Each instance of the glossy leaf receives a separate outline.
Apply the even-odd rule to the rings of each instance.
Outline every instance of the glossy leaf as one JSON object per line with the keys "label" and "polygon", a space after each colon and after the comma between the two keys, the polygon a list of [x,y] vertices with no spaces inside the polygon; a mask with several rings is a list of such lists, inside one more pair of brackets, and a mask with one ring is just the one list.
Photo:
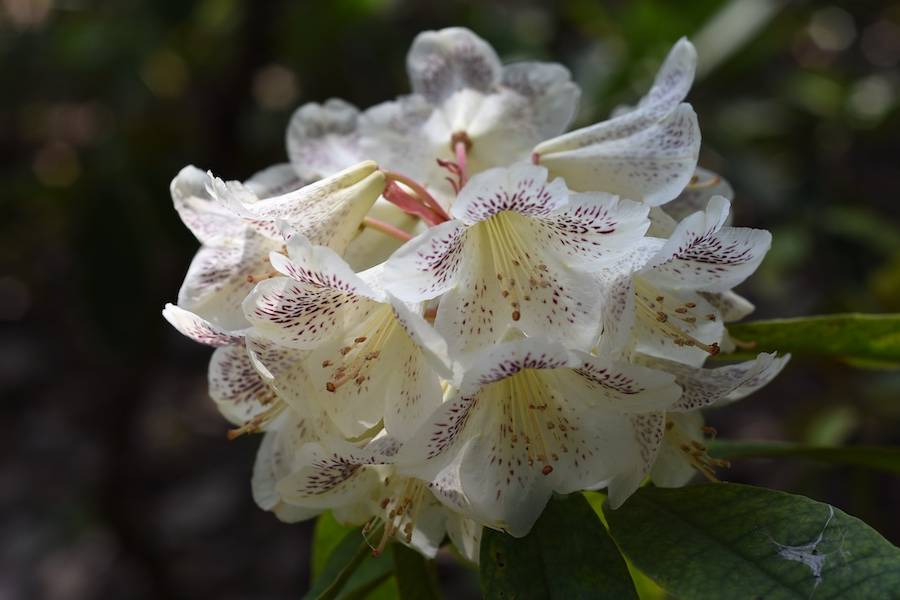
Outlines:
{"label": "glossy leaf", "polygon": [[752,458],[797,458],[832,464],[856,466],[863,467],[900,474],[900,447],[848,446],[812,446],[789,442],[767,441],[745,441],[717,440],[712,444],[710,453],[717,458],[731,459]]}
{"label": "glossy leaf", "polygon": [[900,551],[861,521],[829,505],[800,496],[749,486],[723,483],[701,485],[678,489],[642,488],[619,509],[605,511],[613,538],[636,565],[674,596],[696,600],[717,599],[846,599],[897,598],[900,591]]}
{"label": "glossy leaf", "polygon": [[[900,314],[840,314],[832,315],[740,323],[729,325],[730,334],[744,344],[752,344],[748,349],[753,352],[773,352],[790,353],[800,356],[822,356],[837,357],[880,364],[900,362]],[[725,359],[734,355],[724,355]]]}
{"label": "glossy leaf", "polygon": [[481,586],[484,598],[525,600],[537,599],[572,600],[603,597],[628,599],[637,597],[624,560],[587,500],[581,494],[574,494],[551,500],[530,533],[521,539],[486,528],[483,534],[480,553],[481,561]]}

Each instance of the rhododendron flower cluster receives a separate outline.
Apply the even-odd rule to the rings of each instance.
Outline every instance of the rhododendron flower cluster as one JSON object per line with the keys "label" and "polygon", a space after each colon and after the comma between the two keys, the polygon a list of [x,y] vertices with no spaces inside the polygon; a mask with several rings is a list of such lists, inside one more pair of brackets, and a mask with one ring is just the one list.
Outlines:
{"label": "rhododendron flower cluster", "polygon": [[216,348],[209,368],[209,394],[234,427],[230,435],[263,433],[251,484],[256,502],[286,522],[307,519],[329,509],[342,522],[362,525],[375,551],[394,539],[432,557],[447,535],[463,555],[476,562],[483,526],[524,536],[553,494],[605,488],[612,508],[621,505],[648,477],[658,486],[682,486],[698,471],[711,479],[722,462],[708,456],[701,410],[738,400],[770,381],[787,359],[764,353],[752,361],[709,368],[705,359],[733,347],[725,323],[748,315],[753,306],[731,290],[755,271],[771,244],[769,232],[729,226],[731,189],[718,175],[697,167],[700,137],[696,114],[684,100],[692,83],[697,55],[688,40],[676,43],[644,98],[601,123],[567,132],[580,92],[561,65],[535,62],[503,65],[487,43],[468,30],[455,28],[418,35],[407,58],[412,93],[363,111],[339,100],[302,106],[292,118],[286,138],[291,164],[277,165],[242,182],[226,181],[190,166],[180,172],[170,187],[177,211],[201,244],[175,303],[163,313],[182,334]]}

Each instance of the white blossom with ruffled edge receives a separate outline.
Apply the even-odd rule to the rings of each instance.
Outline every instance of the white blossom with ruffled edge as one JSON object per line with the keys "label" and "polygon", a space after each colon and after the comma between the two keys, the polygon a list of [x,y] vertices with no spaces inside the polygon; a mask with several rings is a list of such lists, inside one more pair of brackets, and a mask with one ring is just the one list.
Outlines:
{"label": "white blossom with ruffled edge", "polygon": [[452,351],[471,354],[501,340],[511,324],[529,335],[564,341],[571,347],[588,351],[598,336],[599,315],[603,297],[588,273],[627,251],[641,239],[648,226],[646,206],[602,193],[570,193],[561,179],[547,180],[547,169],[524,164],[506,169],[492,169],[474,176],[460,193],[450,212],[454,219],[433,228],[401,247],[384,265],[385,287],[399,297],[412,303],[441,297],[434,325],[448,341]]}

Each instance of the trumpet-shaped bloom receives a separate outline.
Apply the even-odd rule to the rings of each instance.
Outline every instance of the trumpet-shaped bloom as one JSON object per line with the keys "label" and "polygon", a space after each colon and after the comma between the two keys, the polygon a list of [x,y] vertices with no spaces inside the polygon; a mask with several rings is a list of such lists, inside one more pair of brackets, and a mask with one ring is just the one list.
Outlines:
{"label": "trumpet-shaped bloom", "polygon": [[283,346],[305,351],[302,363],[298,364],[309,386],[304,394],[320,400],[343,433],[349,437],[362,435],[382,422],[392,435],[402,437],[440,401],[442,396],[439,375],[452,376],[445,342],[421,316],[399,301],[373,286],[377,279],[377,270],[356,275],[339,256],[324,246],[313,246],[303,235],[295,234],[288,243],[288,256],[272,253],[272,266],[282,275],[261,282],[244,302],[245,315],[257,335]]}
{"label": "trumpet-shaped bloom", "polygon": [[570,194],[561,179],[548,181],[545,168],[524,165],[506,169],[493,169],[473,177],[454,203],[451,213],[455,219],[432,229],[401,247],[385,265],[385,286],[406,301],[420,301],[442,296],[435,321],[436,328],[451,342],[451,350],[470,354],[502,339],[511,324],[529,334],[563,341],[575,348],[589,349],[596,339],[601,298],[588,273],[638,241],[648,226],[646,207],[602,193]]}
{"label": "trumpet-shaped bloom", "polygon": [[455,394],[436,410],[416,437],[403,444],[396,461],[399,470],[433,482],[456,493],[436,494],[441,501],[486,526],[501,529],[519,537],[527,533],[553,492],[565,493],[608,486],[612,503],[617,506],[632,493],[649,470],[663,434],[663,412],[678,400],[681,391],[670,374],[634,365],[612,363],[584,353],[568,351],[560,345],[530,338],[500,344],[481,353]]}
{"label": "trumpet-shaped bloom", "polygon": [[703,426],[702,409],[721,407],[746,397],[769,383],[785,367],[791,355],[777,357],[773,354],[761,353],[755,360],[712,369],[695,368],[675,362],[656,359],[646,359],[642,363],[673,374],[683,391],[681,398],[672,407],[666,416],[666,433],[651,472],[651,478],[658,487],[679,487],[684,485],[698,472],[711,479],[715,479],[713,469],[718,466],[728,466],[725,462],[710,457],[707,452],[706,435],[714,433]]}
{"label": "trumpet-shaped bloom", "polygon": [[567,133],[541,143],[534,148],[534,161],[549,168],[551,174],[563,177],[572,190],[601,190],[656,206],[668,202],[680,194],[693,175],[700,149],[700,134],[696,116],[690,106],[682,103],[692,85],[696,64],[696,50],[686,39],[682,39],[672,49],[657,75],[652,88],[636,107],[606,121]]}
{"label": "trumpet-shaped bloom", "polygon": [[[171,194],[176,209],[184,222],[202,245],[193,259],[178,295],[178,305],[226,329],[236,330],[247,326],[238,305],[258,280],[264,278],[271,270],[268,260],[269,253],[282,246],[280,242],[260,234],[246,219],[212,197],[207,190],[209,177],[197,168],[189,166],[181,170],[171,183]],[[245,183],[244,187],[262,199],[304,185],[288,164],[261,171]]]}
{"label": "trumpet-shaped bloom", "polygon": [[740,283],[759,266],[772,241],[768,231],[724,226],[729,210],[728,200],[714,196],[705,211],[692,214],[679,223],[667,241],[647,237],[638,249],[603,275],[612,281],[607,285],[613,298],[603,316],[603,329],[607,338],[616,340],[615,348],[625,347],[629,351],[700,366],[708,355],[718,353],[725,334],[723,308],[729,319],[746,313],[747,305],[740,297],[730,293],[730,289]]}
{"label": "trumpet-shaped bloom", "polygon": [[564,67],[554,63],[526,62],[503,65],[490,45],[469,30],[461,27],[421,33],[414,42],[407,58],[407,68],[413,91],[411,95],[378,105],[362,113],[344,101],[333,99],[323,105],[305,104],[294,113],[288,132],[288,148],[292,161],[303,175],[322,176],[368,157],[385,167],[420,181],[449,205],[453,187],[445,180],[448,174],[435,160],[456,161],[459,153],[464,154],[467,170],[472,173],[526,159],[532,147],[542,140],[562,133],[574,115],[580,91]]}

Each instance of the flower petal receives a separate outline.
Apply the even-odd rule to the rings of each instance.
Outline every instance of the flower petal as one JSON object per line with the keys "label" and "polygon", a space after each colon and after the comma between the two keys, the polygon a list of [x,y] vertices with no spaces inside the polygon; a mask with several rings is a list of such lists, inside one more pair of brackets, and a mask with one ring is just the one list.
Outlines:
{"label": "flower petal", "polygon": [[291,435],[298,427],[298,420],[289,413],[279,419],[279,426],[266,432],[258,449],[251,481],[251,487],[254,500],[262,510],[273,511],[280,520],[291,523],[310,519],[319,514],[322,510],[296,507],[285,503],[276,489],[279,480],[289,474],[294,454],[295,436]]}
{"label": "flower petal", "polygon": [[568,196],[565,183],[558,179],[547,183],[547,169],[528,165],[515,165],[508,168],[496,168],[480,173],[472,178],[462,190],[452,207],[451,215],[469,225],[483,221],[503,211],[511,211],[530,216],[545,216],[567,204]]}
{"label": "flower petal", "polygon": [[[702,211],[706,209],[713,196],[721,196],[732,202],[734,198],[734,191],[729,182],[717,174],[701,167],[697,167],[691,180],[678,197],[666,204],[663,211],[677,222],[698,211]],[[667,231],[659,235],[667,238],[673,231]],[[730,216],[724,224],[729,224]]]}
{"label": "flower petal", "polygon": [[645,413],[650,411],[669,410],[681,395],[681,390],[675,382],[675,377],[667,372],[622,362],[613,362],[583,352],[573,351],[577,361],[572,372],[558,374],[559,383],[565,391],[566,398],[571,400],[577,398],[587,406],[597,406],[624,413]]}
{"label": "flower petal", "polygon": [[755,306],[747,299],[731,291],[719,293],[701,293],[700,295],[705,299],[717,310],[721,313],[722,320],[727,323],[740,320],[751,314],[755,310]]}
{"label": "flower petal", "polygon": [[672,48],[658,71],[651,89],[640,101],[631,113],[637,113],[648,118],[658,118],[668,113],[684,100],[691,88],[696,70],[697,54],[693,44],[685,38],[681,38]]}
{"label": "flower petal", "polygon": [[369,459],[358,448],[335,439],[329,439],[326,445],[319,443],[308,443],[301,448],[290,473],[279,480],[276,490],[288,503],[307,508],[324,510],[364,502],[382,485],[378,470],[365,466]]}
{"label": "flower petal", "polygon": [[332,287],[324,287],[300,282],[288,277],[278,277],[264,281],[257,285],[243,303],[243,309],[247,319],[261,335],[284,346],[302,349],[313,349],[367,316],[380,305],[371,299]]}
{"label": "flower petal", "polygon": [[535,232],[534,241],[536,246],[540,246],[557,255],[564,264],[595,269],[599,263],[608,262],[618,255],[618,250],[631,250],[642,238],[649,224],[647,220],[648,208],[640,203],[620,199],[613,195],[598,192],[571,194],[567,204],[546,217],[539,217],[533,221],[542,225],[540,232]]}
{"label": "flower petal", "polygon": [[676,197],[690,180],[696,166],[700,145],[700,133],[696,115],[689,105],[682,104],[660,120],[639,128],[632,122],[638,119],[630,114],[590,127],[575,131],[535,147],[535,158],[553,174],[564,178],[569,188],[581,191],[601,191],[644,202],[652,206],[662,204]]}
{"label": "flower petal", "polygon": [[689,459],[690,455],[681,446],[688,448],[690,453],[692,443],[703,445],[706,441],[702,429],[704,422],[700,411],[682,413],[671,413],[666,416],[667,428],[663,443],[660,448],[650,474],[651,479],[656,487],[674,488],[684,486],[699,472]]}
{"label": "flower petal", "polygon": [[711,369],[700,369],[669,361],[648,360],[647,363],[657,368],[666,370],[676,376],[676,380],[683,389],[683,394],[671,410],[681,412],[697,410],[705,407],[725,405],[743,398],[766,385],[781,371],[790,359],[790,354],[779,357],[772,353],[761,353],[753,360]]}
{"label": "flower petal", "polygon": [[243,343],[243,338],[241,334],[227,331],[220,328],[193,313],[172,304],[166,304],[162,314],[179,332],[197,342],[216,347]]}
{"label": "flower petal", "polygon": [[483,92],[489,92],[500,79],[501,67],[498,57],[489,44],[467,29],[455,27],[434,31],[421,32],[415,39],[407,57],[407,70],[414,92],[423,96],[433,103],[438,103],[457,90],[468,88]]}
{"label": "flower petal", "polygon": [[212,245],[243,237],[247,226],[243,219],[228,208],[213,200],[206,190],[207,175],[192,165],[182,169],[171,182],[170,190],[174,205],[184,223],[202,244]]}
{"label": "flower petal", "polygon": [[676,289],[690,289],[708,292],[721,292],[726,291],[741,283],[756,270],[771,245],[771,235],[768,231],[745,228],[724,227],[730,204],[724,197],[716,196],[711,199],[705,212],[697,212],[682,221],[660,252],[651,262],[651,267],[646,268],[647,276],[655,285]]}
{"label": "flower petal", "polygon": [[459,220],[453,220],[429,229],[400,247],[388,260],[383,269],[384,284],[390,292],[405,301],[416,302],[434,298],[446,292],[455,284],[464,256],[467,226]]}
{"label": "flower petal", "polygon": [[479,564],[481,538],[483,527],[471,519],[470,519],[449,510],[446,524],[447,534],[459,553],[467,560],[475,565]]}
{"label": "flower petal", "polygon": [[519,125],[526,125],[536,136],[534,143],[562,134],[571,122],[575,114],[580,95],[580,89],[571,79],[571,73],[563,66],[557,63],[529,62],[510,63],[502,68],[501,85],[516,92],[528,101],[529,109],[526,117],[520,118]]}
{"label": "flower petal", "polygon": [[330,247],[340,252],[344,250],[357,231],[364,217],[384,189],[385,177],[374,162],[368,161],[354,166],[322,180],[286,194],[261,200],[245,186],[237,182],[225,182],[212,176],[209,191],[219,201],[250,221],[259,232],[274,240],[282,239],[279,224],[282,220],[305,235],[315,243]]}
{"label": "flower petal", "polygon": [[359,146],[358,120],[359,112],[355,106],[340,99],[332,98],[323,104],[307,103],[297,109],[292,115],[287,132],[287,150],[292,164],[300,176],[311,181],[325,177],[358,163],[365,159]]}
{"label": "flower petal", "polygon": [[504,531],[515,537],[522,537],[526,535],[542,512],[553,491],[546,477],[542,476],[539,469],[524,466],[523,459],[528,461],[522,443],[506,452],[507,447],[498,450],[494,436],[477,435],[466,443],[461,452],[460,475],[463,491],[469,501],[468,514],[475,520],[483,525]]}
{"label": "flower petal", "polygon": [[272,271],[268,256],[270,252],[280,245],[246,227],[241,236],[200,248],[192,261],[178,294],[178,305],[195,313],[224,329],[232,330],[245,328],[247,324],[239,305],[251,290],[256,282],[269,277]]}
{"label": "flower petal", "polygon": [[664,243],[663,240],[647,237],[634,244],[627,253],[619,254],[613,262],[602,265],[591,274],[597,282],[598,293],[603,299],[600,318],[601,327],[597,355],[620,358],[629,355],[633,328],[635,323],[635,290],[634,273],[638,271],[657,253]]}
{"label": "flower petal", "polygon": [[208,373],[209,393],[222,415],[231,423],[240,426],[266,411],[279,401],[274,391],[259,375],[252,362],[244,344],[236,344],[217,348],[211,359]]}
{"label": "flower petal", "polygon": [[[652,412],[650,413],[632,415],[630,419],[630,425],[633,431],[640,451],[628,457],[623,456],[619,473],[608,482],[608,499],[611,508],[618,509],[637,489],[650,472],[658,456],[665,434],[665,412]],[[627,458],[633,459],[628,462]]]}

